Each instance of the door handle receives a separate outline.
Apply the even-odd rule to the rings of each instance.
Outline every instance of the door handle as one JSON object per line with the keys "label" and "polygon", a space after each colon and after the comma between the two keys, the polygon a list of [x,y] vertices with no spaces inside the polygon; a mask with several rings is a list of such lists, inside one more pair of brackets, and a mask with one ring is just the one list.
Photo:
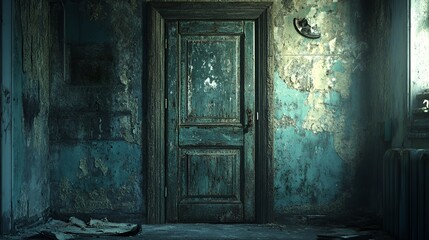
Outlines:
{"label": "door handle", "polygon": [[249,132],[248,131],[252,126],[253,128],[253,113],[251,109],[247,109],[246,113],[247,119],[247,123],[245,127],[245,132]]}

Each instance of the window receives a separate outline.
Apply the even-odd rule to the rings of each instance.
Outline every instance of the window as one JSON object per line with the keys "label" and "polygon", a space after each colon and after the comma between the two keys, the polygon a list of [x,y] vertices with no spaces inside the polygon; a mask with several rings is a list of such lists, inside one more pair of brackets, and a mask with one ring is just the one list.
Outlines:
{"label": "window", "polygon": [[411,137],[422,137],[426,138],[429,137],[429,40],[429,0],[410,0],[409,25],[410,23],[409,36],[410,41],[409,44],[410,76],[409,89],[410,93],[409,98],[411,129]]}

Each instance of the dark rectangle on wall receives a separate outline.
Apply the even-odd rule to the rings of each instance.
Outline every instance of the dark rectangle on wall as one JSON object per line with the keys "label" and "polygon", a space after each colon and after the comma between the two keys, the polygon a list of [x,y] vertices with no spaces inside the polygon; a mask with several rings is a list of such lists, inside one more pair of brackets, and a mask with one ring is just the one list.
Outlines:
{"label": "dark rectangle on wall", "polygon": [[90,44],[69,44],[70,58],[70,65],[69,63],[70,71],[70,84],[80,86],[101,86],[109,83],[113,74],[113,60],[112,47],[108,44]]}

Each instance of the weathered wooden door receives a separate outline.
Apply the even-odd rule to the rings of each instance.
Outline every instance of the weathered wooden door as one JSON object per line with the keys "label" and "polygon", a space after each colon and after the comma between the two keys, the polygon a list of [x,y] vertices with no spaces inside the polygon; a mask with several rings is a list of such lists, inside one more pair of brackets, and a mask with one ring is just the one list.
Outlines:
{"label": "weathered wooden door", "polygon": [[167,110],[166,177],[167,186],[166,216],[168,222],[252,222],[255,217],[255,132],[254,128],[255,114],[255,72],[254,21],[171,21],[167,23],[166,52],[167,56],[166,69]]}

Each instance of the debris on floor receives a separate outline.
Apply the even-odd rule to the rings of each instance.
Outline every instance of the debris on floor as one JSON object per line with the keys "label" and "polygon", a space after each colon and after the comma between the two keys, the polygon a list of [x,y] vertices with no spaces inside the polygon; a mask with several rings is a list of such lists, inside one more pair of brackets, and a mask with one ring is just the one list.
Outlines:
{"label": "debris on floor", "polygon": [[341,240],[345,239],[350,240],[368,240],[375,239],[371,236],[373,235],[365,234],[359,234],[341,235],[337,234],[339,235],[331,234],[333,235],[318,235],[318,240]]}
{"label": "debris on floor", "polygon": [[101,220],[97,219],[91,219],[87,224],[82,220],[75,217],[70,217],[68,222],[57,220],[51,219],[45,224],[41,226],[38,230],[38,235],[42,235],[51,239],[63,240],[72,239],[78,237],[114,236],[132,236],[137,234],[140,229],[140,225],[136,224],[126,223],[117,223],[109,222],[106,218]]}
{"label": "debris on floor", "polygon": [[341,240],[345,239],[350,240],[371,240],[375,238],[370,234],[362,233],[333,233],[331,234],[318,234],[317,237],[318,240]]}
{"label": "debris on floor", "polygon": [[[231,224],[185,223],[163,224],[147,224],[139,225],[137,230],[133,232],[120,235],[120,237],[96,235],[96,236],[81,235],[57,231],[59,228],[54,226],[56,221],[60,226],[71,225],[70,221],[64,222],[52,220],[48,224],[27,229],[21,229],[17,235],[9,236],[0,239],[15,240],[29,239],[34,240],[61,239],[69,239],[73,236],[75,240],[88,240],[92,239],[101,240],[145,240],[228,240],[283,240],[287,239],[300,240],[310,240],[323,239],[323,237],[330,237],[324,239],[361,239],[384,240],[394,240],[388,234],[378,229],[361,231],[359,228],[349,228],[341,226],[327,226],[303,224],[299,225],[273,223],[269,224]],[[41,235],[42,229],[49,231],[51,235]],[[84,224],[85,229],[89,229],[90,222]],[[79,226],[74,225],[77,229],[81,230]],[[104,220],[104,223],[114,224]],[[79,225],[83,222],[75,221]]]}

